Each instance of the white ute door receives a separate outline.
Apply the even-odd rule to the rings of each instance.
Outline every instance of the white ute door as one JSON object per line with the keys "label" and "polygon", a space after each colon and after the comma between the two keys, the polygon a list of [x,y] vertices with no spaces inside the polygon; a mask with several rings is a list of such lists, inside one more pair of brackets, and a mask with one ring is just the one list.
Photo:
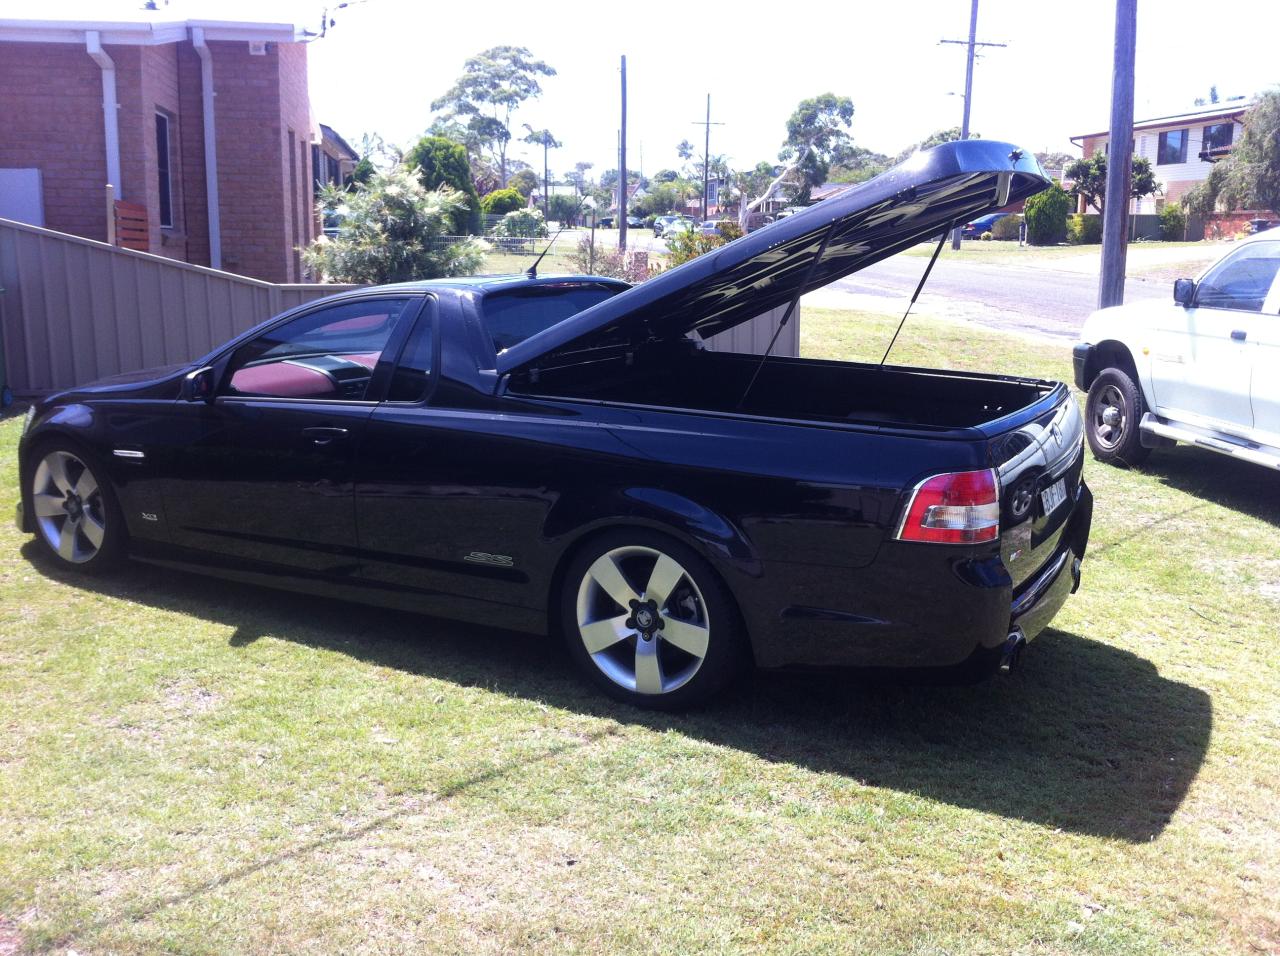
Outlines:
{"label": "white ute door", "polygon": [[1280,242],[1250,242],[1218,262],[1198,283],[1192,307],[1172,306],[1161,320],[1152,355],[1152,381],[1157,414],[1170,418],[1245,436],[1255,425],[1250,392],[1258,348],[1250,339],[1259,335],[1259,320],[1280,266]]}
{"label": "white ute door", "polygon": [[[1255,323],[1255,331],[1250,334],[1254,357],[1251,390],[1251,402],[1254,421],[1255,441],[1280,449],[1280,271],[1272,285],[1270,295]],[[1276,243],[1278,250],[1280,255],[1280,243]]]}

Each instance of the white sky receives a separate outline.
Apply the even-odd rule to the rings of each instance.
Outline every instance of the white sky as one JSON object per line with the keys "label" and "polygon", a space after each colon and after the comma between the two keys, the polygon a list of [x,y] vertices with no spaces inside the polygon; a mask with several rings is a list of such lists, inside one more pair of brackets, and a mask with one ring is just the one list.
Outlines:
{"label": "white sky", "polygon": [[[787,117],[800,99],[828,91],[852,97],[854,143],[889,154],[961,119],[964,73],[964,47],[937,44],[940,39],[967,37],[969,0],[910,0],[783,5],[679,3],[663,0],[624,4],[488,0],[482,3],[364,0],[330,13],[337,25],[310,46],[310,81],[314,116],[357,145],[363,132],[377,132],[391,143],[408,144],[431,123],[430,103],[458,77],[466,57],[494,44],[524,45],[559,71],[543,81],[544,95],[517,112],[514,123],[548,128],[565,146],[550,153],[553,175],[581,160],[595,163],[594,174],[616,166],[620,54],[627,54],[629,86],[628,166],[650,173],[679,165],[674,146],[687,137],[700,151],[705,97],[711,93],[713,117],[711,153],[725,153],[734,167],[776,158]],[[981,0],[977,38],[1010,45],[984,50],[975,70],[971,128],[984,137],[1008,140],[1029,149],[1073,150],[1068,136],[1103,129],[1108,124],[1114,8],[1113,0]],[[1140,0],[1138,15],[1136,110],[1138,118],[1187,109],[1216,82],[1221,96],[1252,94],[1280,82],[1272,44],[1280,32],[1280,2],[1264,0]],[[317,30],[324,4],[306,0],[173,0],[162,15],[291,20]],[[42,3],[37,15],[57,18],[60,6],[73,13],[137,10],[140,1]],[[36,14],[26,1],[0,0],[0,16]],[[541,167],[541,149],[513,142],[511,153]]]}

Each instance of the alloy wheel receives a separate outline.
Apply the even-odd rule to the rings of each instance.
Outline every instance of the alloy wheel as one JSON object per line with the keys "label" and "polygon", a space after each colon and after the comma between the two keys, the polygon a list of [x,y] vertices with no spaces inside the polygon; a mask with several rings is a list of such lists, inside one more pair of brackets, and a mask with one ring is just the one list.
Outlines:
{"label": "alloy wheel", "polygon": [[40,460],[34,475],[32,487],[32,507],[39,531],[50,548],[62,559],[72,564],[82,564],[89,561],[99,553],[105,539],[107,523],[102,491],[93,473],[78,457],[68,451],[56,450],[48,453]]}
{"label": "alloy wheel", "polygon": [[679,562],[656,548],[629,546],[608,550],[589,566],[579,585],[576,604],[577,633],[595,666],[612,682],[629,691],[649,695],[667,694],[687,684],[699,670],[708,652],[711,627],[707,605],[696,582]]}

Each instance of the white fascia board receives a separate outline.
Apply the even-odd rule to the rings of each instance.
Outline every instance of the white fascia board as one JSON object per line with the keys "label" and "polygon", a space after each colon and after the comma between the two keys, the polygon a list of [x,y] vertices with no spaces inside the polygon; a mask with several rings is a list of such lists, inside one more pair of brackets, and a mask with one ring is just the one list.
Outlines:
{"label": "white fascia board", "polygon": [[286,23],[249,23],[238,21],[213,21],[181,20],[137,22],[117,21],[87,21],[16,19],[0,19],[0,41],[83,44],[86,31],[98,32],[104,45],[162,45],[187,39],[189,27],[203,27],[209,40],[260,40],[280,42],[294,42],[300,35],[295,25]]}

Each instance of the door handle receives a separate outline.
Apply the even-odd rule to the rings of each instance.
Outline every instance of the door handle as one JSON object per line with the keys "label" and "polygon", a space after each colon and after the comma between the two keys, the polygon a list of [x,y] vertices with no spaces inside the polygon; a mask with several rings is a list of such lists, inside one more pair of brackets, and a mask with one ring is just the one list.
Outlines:
{"label": "door handle", "polygon": [[1230,334],[1231,339],[1235,341],[1245,341],[1247,337],[1247,334],[1245,330],[1235,329]]}
{"label": "door handle", "polygon": [[313,444],[320,446],[327,445],[336,440],[345,438],[348,434],[348,430],[342,427],[324,426],[310,426],[302,429],[302,434],[312,440]]}

